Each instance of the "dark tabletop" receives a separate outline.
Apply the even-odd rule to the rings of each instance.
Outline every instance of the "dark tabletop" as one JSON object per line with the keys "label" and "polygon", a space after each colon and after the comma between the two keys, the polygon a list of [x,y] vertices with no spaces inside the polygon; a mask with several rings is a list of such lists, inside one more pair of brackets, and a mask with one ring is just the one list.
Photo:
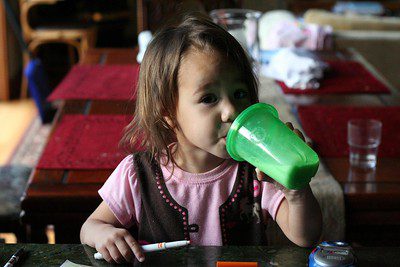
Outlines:
{"label": "dark tabletop", "polygon": [[[203,247],[192,246],[185,248],[179,248],[156,252],[147,253],[145,262],[141,264],[136,263],[135,265],[146,266],[216,266],[216,261],[249,261],[258,262],[260,266],[307,266],[308,260],[308,256],[312,249],[293,247],[232,246],[218,247]],[[28,253],[19,266],[59,266],[68,260],[76,264],[95,266],[112,266],[104,261],[94,260],[93,255],[96,251],[92,248],[78,244],[58,244],[54,245],[42,244],[0,244],[0,266],[3,266],[12,255],[16,251],[23,246]],[[364,247],[362,248],[355,248],[355,253],[358,258],[358,266],[400,266],[400,247]]]}

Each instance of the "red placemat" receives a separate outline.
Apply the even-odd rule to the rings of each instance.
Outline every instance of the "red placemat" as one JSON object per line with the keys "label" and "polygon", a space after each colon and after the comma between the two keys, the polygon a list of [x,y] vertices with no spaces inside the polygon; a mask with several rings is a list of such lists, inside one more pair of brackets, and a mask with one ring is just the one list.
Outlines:
{"label": "red placemat", "polygon": [[136,92],[136,88],[139,70],[139,64],[133,65],[75,65],[61,82],[48,97],[48,101],[63,99],[111,100],[130,100],[135,98]]}
{"label": "red placemat", "polygon": [[321,85],[319,89],[307,89],[303,90],[299,89],[292,89],[288,87],[282,82],[277,82],[281,87],[284,94],[307,94],[311,95],[326,94],[354,94],[358,93],[365,94],[387,94],[391,92],[388,87],[376,78],[363,66],[359,62],[347,60],[348,61],[338,60],[336,61],[325,61],[330,65],[330,70],[325,73],[324,77],[321,81]]}
{"label": "red placemat", "polygon": [[359,107],[337,106],[329,106],[311,105],[309,106],[302,106],[298,108],[298,113],[301,124],[305,132],[313,141],[313,146],[321,156],[330,157],[343,157],[348,155],[349,151],[347,141],[347,120],[355,118],[368,118],[380,120],[382,123],[382,140],[379,149],[378,155],[381,157],[400,157],[400,107]]}
{"label": "red placemat", "polygon": [[124,154],[118,146],[120,140],[122,136],[124,127],[128,124],[131,117],[124,115],[92,115],[88,116],[82,115],[65,115],[52,135],[38,163],[37,168],[48,169],[114,169],[123,158]]}

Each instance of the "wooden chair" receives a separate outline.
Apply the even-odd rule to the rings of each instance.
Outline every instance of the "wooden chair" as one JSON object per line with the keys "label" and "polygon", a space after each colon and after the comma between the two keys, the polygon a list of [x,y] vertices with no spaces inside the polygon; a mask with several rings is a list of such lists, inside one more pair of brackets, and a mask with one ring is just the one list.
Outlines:
{"label": "wooden chair", "polygon": [[[29,12],[35,7],[39,5],[54,5],[61,0],[19,0],[20,8],[20,19],[23,36],[27,44],[30,53],[35,56],[37,53],[40,46],[44,44],[53,43],[63,43],[68,45],[69,49],[69,55],[71,62],[76,63],[75,52],[76,49],[79,59],[87,49],[95,46],[97,31],[96,27],[67,27],[63,26],[51,28],[40,27],[36,29],[31,26],[29,22]],[[21,98],[27,98],[27,81],[23,76],[22,80],[21,91]],[[23,62],[25,67],[29,59],[29,55],[24,52]]]}

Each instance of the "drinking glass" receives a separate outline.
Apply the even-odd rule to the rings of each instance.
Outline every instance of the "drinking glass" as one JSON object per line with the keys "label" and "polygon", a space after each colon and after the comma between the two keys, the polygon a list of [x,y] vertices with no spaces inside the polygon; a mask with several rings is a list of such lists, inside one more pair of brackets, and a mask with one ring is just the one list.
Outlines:
{"label": "drinking glass", "polygon": [[262,14],[262,12],[248,9],[218,9],[210,11],[210,16],[215,23],[221,26],[227,30],[231,35],[235,37],[249,55],[255,62],[259,62],[259,50],[258,27],[258,21]]}
{"label": "drinking glass", "polygon": [[366,169],[371,168],[375,168],[377,163],[377,158],[378,148],[381,141],[381,136],[382,122],[372,119],[353,119],[348,121],[348,142],[350,151],[349,155],[349,159],[351,166]]}

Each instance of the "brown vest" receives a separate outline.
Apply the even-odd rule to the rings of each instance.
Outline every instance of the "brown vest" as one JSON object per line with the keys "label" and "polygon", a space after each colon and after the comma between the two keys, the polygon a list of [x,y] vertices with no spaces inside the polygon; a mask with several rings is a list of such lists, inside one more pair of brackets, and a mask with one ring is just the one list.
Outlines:
{"label": "brown vest", "polygon": [[[165,184],[161,169],[159,163],[147,153],[140,152],[133,155],[134,161],[134,167],[137,174],[142,202],[140,222],[138,233],[138,241],[141,243],[150,243],[165,242],[190,239],[189,232],[198,232],[198,225],[195,224],[189,225],[189,215],[187,209],[179,205],[171,196]],[[266,245],[265,227],[262,216],[261,208],[260,197],[254,197],[254,190],[253,179],[255,179],[254,167],[249,164],[245,163],[240,163],[235,183],[232,191],[225,203],[220,206],[219,213],[223,243],[225,245]]]}

